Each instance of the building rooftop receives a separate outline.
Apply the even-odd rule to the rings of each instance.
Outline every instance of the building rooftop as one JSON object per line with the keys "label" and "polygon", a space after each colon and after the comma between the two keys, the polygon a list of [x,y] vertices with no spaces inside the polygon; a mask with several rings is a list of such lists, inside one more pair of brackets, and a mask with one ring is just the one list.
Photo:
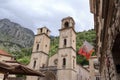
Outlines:
{"label": "building rooftop", "polygon": [[62,21],[68,19],[72,19],[74,23],[75,23],[73,18],[69,16],[64,18],[63,17]]}
{"label": "building rooftop", "polygon": [[12,55],[11,55],[5,51],[4,50],[0,50],[0,55],[12,57]]}

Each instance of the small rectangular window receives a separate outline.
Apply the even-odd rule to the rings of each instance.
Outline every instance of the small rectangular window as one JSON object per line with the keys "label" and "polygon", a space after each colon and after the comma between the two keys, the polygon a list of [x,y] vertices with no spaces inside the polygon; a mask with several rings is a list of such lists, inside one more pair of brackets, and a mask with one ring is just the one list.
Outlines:
{"label": "small rectangular window", "polygon": [[34,69],[36,66],[36,60],[34,60],[33,67]]}
{"label": "small rectangular window", "polygon": [[67,43],[67,39],[64,39],[64,47],[66,47]]}
{"label": "small rectangular window", "polygon": [[66,58],[63,58],[63,66],[65,69],[66,63]]}

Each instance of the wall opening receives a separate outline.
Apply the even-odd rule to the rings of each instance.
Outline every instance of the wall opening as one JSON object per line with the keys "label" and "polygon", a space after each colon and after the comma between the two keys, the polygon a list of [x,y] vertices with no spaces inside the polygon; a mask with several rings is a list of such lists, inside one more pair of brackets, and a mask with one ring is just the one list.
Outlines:
{"label": "wall opening", "polygon": [[67,66],[66,65],[66,58],[63,58],[63,67]]}
{"label": "wall opening", "polygon": [[49,32],[49,30],[47,30],[47,35]]}
{"label": "wall opening", "polygon": [[36,50],[38,51],[39,48],[39,44],[37,44]]}
{"label": "wall opening", "polygon": [[66,47],[67,43],[67,39],[64,39],[64,47]]}
{"label": "wall opening", "polygon": [[116,37],[112,50],[112,54],[114,63],[116,68],[116,72],[120,78],[120,32]]}
{"label": "wall opening", "polygon": [[42,64],[42,68],[46,67],[45,66],[45,64]]}
{"label": "wall opening", "polygon": [[36,59],[33,64],[33,68],[37,67],[36,66]]}
{"label": "wall opening", "polygon": [[69,23],[67,22],[66,21],[64,25],[66,29],[68,26],[69,28]]}
{"label": "wall opening", "polygon": [[42,34],[42,30],[43,30],[42,28],[40,29],[41,31]]}

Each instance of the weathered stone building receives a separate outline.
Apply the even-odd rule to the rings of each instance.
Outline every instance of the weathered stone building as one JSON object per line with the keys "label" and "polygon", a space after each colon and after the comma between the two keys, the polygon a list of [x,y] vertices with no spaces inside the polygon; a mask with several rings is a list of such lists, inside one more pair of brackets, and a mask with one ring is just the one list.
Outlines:
{"label": "weathered stone building", "polygon": [[90,74],[89,72],[91,80],[100,80],[99,68],[99,64],[97,56],[91,56],[89,60],[89,68]]}
{"label": "weathered stone building", "polygon": [[90,5],[91,11],[94,15],[94,24],[96,32],[97,37],[96,40],[96,52],[99,58],[100,64],[100,68],[101,80],[120,80],[120,0],[90,0]]}
{"label": "weathered stone building", "polygon": [[61,29],[59,30],[60,32],[59,43],[59,47],[57,52],[56,53],[56,54],[49,58],[48,56],[50,45],[50,39],[49,34],[50,36],[50,30],[45,27],[41,28],[38,29],[38,32],[36,36],[35,37],[34,43],[33,50],[31,57],[31,61],[29,65],[29,67],[34,69],[38,71],[41,71],[47,76],[43,78],[39,77],[29,76],[28,75],[27,80],[90,80],[90,77],[89,70],[88,70],[80,65],[76,64],[76,33],[74,29],[75,27],[75,23],[72,17],[67,17],[63,19],[62,20]]}
{"label": "weathered stone building", "polygon": [[[6,52],[2,50],[0,50],[0,59],[1,63],[3,61],[9,60],[7,61],[11,60],[14,60],[13,56]],[[2,73],[0,73],[0,80],[3,80],[4,74]]]}

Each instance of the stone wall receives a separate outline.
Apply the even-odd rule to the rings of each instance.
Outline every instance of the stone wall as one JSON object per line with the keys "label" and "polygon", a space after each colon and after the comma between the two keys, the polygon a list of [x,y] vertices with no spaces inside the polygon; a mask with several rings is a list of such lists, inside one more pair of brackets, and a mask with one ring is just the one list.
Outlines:
{"label": "stone wall", "polygon": [[[94,23],[96,24],[94,24],[96,32],[97,37],[96,40],[96,52],[99,58],[100,64],[100,70],[101,76],[101,80],[120,80],[118,70],[117,68],[120,68],[120,66],[116,68],[116,66],[120,64],[120,63],[115,63],[119,61],[120,61],[120,58],[117,58],[120,54],[118,54],[120,51],[120,49],[119,48],[120,46],[120,45],[119,41],[116,41],[116,39],[120,32],[120,0],[90,0],[91,10],[91,11],[94,15]],[[113,50],[116,51],[116,49],[117,51],[117,53],[113,52]],[[119,49],[118,51],[117,48],[118,49]],[[116,43],[118,44],[115,44]]]}
{"label": "stone wall", "polygon": [[77,79],[75,80],[92,80],[90,77],[90,75],[89,70],[88,70],[82,66],[81,65],[77,65],[77,69],[76,67],[77,71]]}

